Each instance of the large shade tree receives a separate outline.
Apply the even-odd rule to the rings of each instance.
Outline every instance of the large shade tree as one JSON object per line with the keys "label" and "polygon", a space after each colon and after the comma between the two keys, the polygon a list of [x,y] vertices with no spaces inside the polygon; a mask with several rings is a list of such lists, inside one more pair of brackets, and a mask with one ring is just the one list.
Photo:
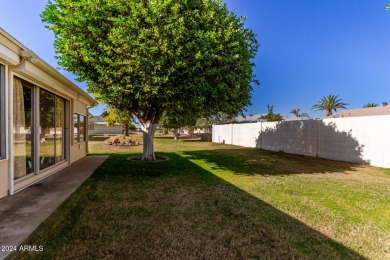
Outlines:
{"label": "large shade tree", "polygon": [[195,127],[200,128],[204,128],[210,131],[212,130],[212,126],[215,124],[224,124],[233,123],[235,122],[235,118],[233,116],[222,113],[217,113],[217,114],[206,116],[208,117],[201,117],[197,119]]}
{"label": "large shade tree", "polygon": [[251,29],[245,28],[244,19],[235,15],[219,0],[98,0],[94,1],[80,0],[50,0],[41,16],[55,36],[55,47],[60,66],[78,76],[78,80],[87,82],[89,92],[94,94],[97,99],[113,107],[133,113],[143,126],[144,149],[143,160],[154,160],[153,138],[158,123],[164,112],[178,106],[203,116],[211,115],[221,112],[231,115],[237,115],[250,103],[252,83],[257,83],[253,74],[253,60],[258,48],[258,44],[255,35]]}
{"label": "large shade tree", "polygon": [[337,111],[337,109],[347,109],[347,103],[342,102],[342,99],[340,99],[339,100],[338,95],[329,95],[321,98],[321,99],[317,104],[313,105],[313,109],[317,109],[315,110],[317,111],[321,110],[326,112],[326,116],[332,116],[332,111]]}

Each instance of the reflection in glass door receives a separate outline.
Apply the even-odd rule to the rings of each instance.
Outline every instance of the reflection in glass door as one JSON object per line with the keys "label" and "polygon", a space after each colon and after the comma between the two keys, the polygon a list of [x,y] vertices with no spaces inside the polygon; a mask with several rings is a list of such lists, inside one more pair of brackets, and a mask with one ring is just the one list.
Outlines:
{"label": "reflection in glass door", "polygon": [[40,95],[39,99],[40,103],[40,144],[39,148],[40,152],[40,169],[44,169],[59,162],[64,160],[64,139],[63,137],[65,121],[65,101],[64,99],[46,91],[40,89]]}
{"label": "reflection in glass door", "polygon": [[64,139],[65,133],[65,101],[64,99],[57,96],[56,97],[56,111],[55,115],[56,119],[55,122],[56,128],[55,126],[56,154],[56,163],[57,163],[64,160],[65,158],[65,137]]}
{"label": "reflection in glass door", "polygon": [[33,131],[32,124],[34,116],[33,109],[33,86],[17,78],[14,78],[13,108],[13,147],[14,169],[14,178],[17,179],[34,172],[34,168],[33,145]]}
{"label": "reflection in glass door", "polygon": [[40,90],[39,101],[39,108],[40,117],[39,124],[40,122],[39,131],[39,140],[40,144],[39,149],[39,160],[40,170],[55,164],[55,109],[55,95],[45,91]]}

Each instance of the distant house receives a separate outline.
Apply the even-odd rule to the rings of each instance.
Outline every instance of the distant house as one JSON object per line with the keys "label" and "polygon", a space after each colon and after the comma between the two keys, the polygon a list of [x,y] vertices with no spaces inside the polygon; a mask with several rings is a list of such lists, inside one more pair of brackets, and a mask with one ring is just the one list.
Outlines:
{"label": "distant house", "polygon": [[[116,122],[114,126],[108,126],[108,123],[104,121],[103,117],[101,116],[96,116],[89,118],[88,123],[89,135],[100,134],[120,134],[124,133],[124,128],[122,124],[117,123]],[[132,124],[135,128],[136,131],[141,131],[142,127],[138,122],[133,122]]]}
{"label": "distant house", "polygon": [[235,123],[251,123],[264,121],[265,120],[261,119],[261,116],[265,116],[267,114],[252,114],[244,117],[242,116],[236,117],[234,120]]}
{"label": "distant house", "polygon": [[338,113],[335,117],[353,117],[366,116],[385,115],[390,115],[390,106],[386,104],[388,103],[383,103],[383,105],[381,106],[376,107],[372,107],[356,109],[345,110]]}
{"label": "distant house", "polygon": [[124,130],[124,128],[121,124],[117,123],[116,122],[114,126],[108,126],[108,123],[104,121],[103,117],[99,116],[96,116],[89,118],[88,123],[89,135],[100,134],[122,134]]}
{"label": "distant house", "polygon": [[205,133],[210,133],[212,132],[211,129],[210,129],[206,127],[200,127],[198,128],[194,128],[193,132],[194,134]]}

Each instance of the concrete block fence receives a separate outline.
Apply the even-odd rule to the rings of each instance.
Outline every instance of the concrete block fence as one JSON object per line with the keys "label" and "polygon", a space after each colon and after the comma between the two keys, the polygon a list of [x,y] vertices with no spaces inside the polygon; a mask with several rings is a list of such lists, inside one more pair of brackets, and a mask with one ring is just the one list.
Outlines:
{"label": "concrete block fence", "polygon": [[312,120],[305,120],[274,122],[264,122],[237,124],[213,125],[212,134],[212,141],[218,143],[232,144],[247,147],[259,148],[274,151],[283,151],[283,152],[356,163],[367,164],[380,167],[390,168],[390,115],[383,116],[352,117],[342,118],[331,118]]}

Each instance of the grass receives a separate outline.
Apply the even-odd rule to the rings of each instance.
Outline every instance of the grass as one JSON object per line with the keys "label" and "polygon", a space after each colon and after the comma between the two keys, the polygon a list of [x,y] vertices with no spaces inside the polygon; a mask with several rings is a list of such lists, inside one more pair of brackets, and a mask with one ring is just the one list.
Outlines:
{"label": "grass", "polygon": [[225,145],[188,140],[176,142],[159,135],[155,140],[156,154],[170,157],[169,161],[151,163],[128,161],[128,157],[141,152],[142,146],[115,147],[102,144],[102,140],[91,141],[89,148],[92,154],[111,154],[108,160],[36,230],[23,244],[44,245],[44,252],[20,252],[12,255],[11,259],[49,258],[86,259],[192,259],[196,258],[213,259],[249,258],[258,259],[355,259],[359,258],[390,259],[390,170],[327,160]]}

